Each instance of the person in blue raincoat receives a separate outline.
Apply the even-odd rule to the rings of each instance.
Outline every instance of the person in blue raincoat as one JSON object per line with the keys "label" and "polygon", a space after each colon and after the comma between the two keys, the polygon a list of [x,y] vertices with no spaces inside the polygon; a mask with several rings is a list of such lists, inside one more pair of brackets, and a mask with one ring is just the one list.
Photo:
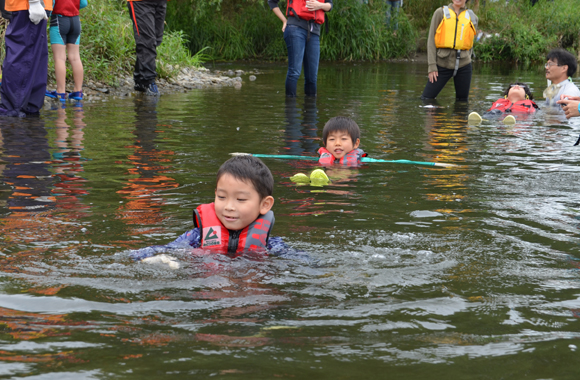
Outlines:
{"label": "person in blue raincoat", "polygon": [[47,29],[48,12],[52,11],[52,0],[5,0],[5,11],[11,12],[11,20],[6,30],[5,37],[6,56],[3,65],[3,72],[2,85],[0,89],[0,115],[21,117],[37,114],[43,105],[47,81],[48,62]]}

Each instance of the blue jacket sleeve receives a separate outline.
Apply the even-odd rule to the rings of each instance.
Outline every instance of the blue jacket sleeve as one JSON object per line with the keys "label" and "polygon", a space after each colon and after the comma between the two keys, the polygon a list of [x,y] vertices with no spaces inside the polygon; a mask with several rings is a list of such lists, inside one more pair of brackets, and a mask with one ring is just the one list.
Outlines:
{"label": "blue jacket sleeve", "polygon": [[305,251],[295,249],[289,246],[283,241],[281,237],[270,237],[267,246],[269,255],[300,261],[311,264],[315,262]]}
{"label": "blue jacket sleeve", "polygon": [[148,247],[132,251],[129,255],[136,261],[144,259],[167,251],[172,249],[195,248],[199,248],[201,240],[199,228],[195,228],[191,230],[186,232],[180,236],[172,242],[165,245]]}

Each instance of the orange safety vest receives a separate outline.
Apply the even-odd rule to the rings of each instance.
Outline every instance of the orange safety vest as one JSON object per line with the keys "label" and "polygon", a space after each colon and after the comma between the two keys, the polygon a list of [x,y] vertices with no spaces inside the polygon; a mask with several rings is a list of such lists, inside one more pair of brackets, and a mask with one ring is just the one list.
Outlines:
{"label": "orange safety vest", "polygon": [[[5,10],[7,11],[14,12],[18,11],[27,10],[29,9],[29,4],[28,0],[6,0],[5,3]],[[45,10],[50,11],[54,10],[53,9],[53,0],[44,0],[44,6]]]}
{"label": "orange safety vest", "polygon": [[471,20],[472,14],[471,10],[465,10],[457,16],[455,12],[447,6],[443,6],[443,10],[444,16],[435,33],[435,44],[437,48],[446,48],[460,50],[468,50],[472,48],[476,32],[475,27]]}
{"label": "orange safety vest", "polygon": [[498,110],[502,112],[511,113],[533,113],[539,108],[535,102],[529,99],[518,101],[514,103],[507,99],[499,99],[493,103],[491,107],[487,112]]}
{"label": "orange safety vest", "polygon": [[334,157],[326,148],[322,147],[317,151],[320,155],[319,160],[320,165],[331,165],[335,163],[350,166],[356,166],[361,164],[361,158],[368,156],[363,150],[358,148],[353,150],[344,156],[339,160]]}
{"label": "orange safety vest", "polygon": [[223,254],[231,253],[254,252],[266,252],[269,235],[270,231],[273,226],[275,218],[271,210],[264,215],[260,215],[257,219],[248,226],[241,230],[237,231],[229,231],[220,221],[215,212],[214,202],[210,204],[203,204],[194,209],[193,219],[195,227],[200,228],[201,238],[201,243],[200,248]]}

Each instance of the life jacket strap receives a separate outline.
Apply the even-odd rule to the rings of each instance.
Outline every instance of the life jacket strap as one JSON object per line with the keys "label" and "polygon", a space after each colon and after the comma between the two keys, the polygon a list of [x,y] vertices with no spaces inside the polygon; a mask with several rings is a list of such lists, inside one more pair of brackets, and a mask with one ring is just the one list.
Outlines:
{"label": "life jacket strap", "polygon": [[443,10],[445,18],[450,19],[451,17],[450,10],[449,12],[449,7],[447,6],[443,6]]}
{"label": "life jacket strap", "polygon": [[453,74],[453,77],[455,77],[457,73],[459,66],[459,62],[460,58],[461,50],[457,50],[456,53],[456,59],[455,66]]}

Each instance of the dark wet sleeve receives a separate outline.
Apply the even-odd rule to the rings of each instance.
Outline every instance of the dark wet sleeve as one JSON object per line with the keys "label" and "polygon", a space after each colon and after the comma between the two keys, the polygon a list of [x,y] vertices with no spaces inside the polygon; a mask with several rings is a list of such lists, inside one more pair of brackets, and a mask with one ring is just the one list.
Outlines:
{"label": "dark wet sleeve", "polygon": [[273,256],[277,256],[285,258],[304,262],[309,263],[315,263],[315,260],[312,259],[307,252],[300,250],[295,249],[289,246],[283,241],[281,237],[270,237],[267,245],[268,253]]}
{"label": "dark wet sleeve", "polygon": [[199,228],[194,228],[194,229],[187,231],[172,242],[166,245],[165,247],[170,248],[187,248],[185,247],[199,248],[201,241],[201,236]]}
{"label": "dark wet sleeve", "polygon": [[278,256],[282,255],[284,252],[288,250],[288,246],[284,243],[281,237],[270,237],[268,240],[267,247],[268,251],[271,255]]}
{"label": "dark wet sleeve", "polygon": [[275,9],[273,8],[279,7],[278,4],[279,0],[268,0],[268,4],[270,7],[270,9]]}
{"label": "dark wet sleeve", "polygon": [[201,241],[201,237],[199,228],[194,228],[178,237],[177,239],[172,242],[165,245],[153,246],[135,250],[130,252],[130,257],[137,261],[163,253],[165,253],[169,250],[173,249],[194,248],[199,248]]}

